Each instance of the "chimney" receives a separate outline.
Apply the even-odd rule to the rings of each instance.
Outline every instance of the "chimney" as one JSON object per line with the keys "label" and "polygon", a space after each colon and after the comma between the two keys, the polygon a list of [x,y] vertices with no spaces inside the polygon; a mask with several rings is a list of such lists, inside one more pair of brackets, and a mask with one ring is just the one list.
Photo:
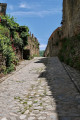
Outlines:
{"label": "chimney", "polygon": [[0,3],[0,15],[6,15],[6,11],[7,5],[6,3]]}

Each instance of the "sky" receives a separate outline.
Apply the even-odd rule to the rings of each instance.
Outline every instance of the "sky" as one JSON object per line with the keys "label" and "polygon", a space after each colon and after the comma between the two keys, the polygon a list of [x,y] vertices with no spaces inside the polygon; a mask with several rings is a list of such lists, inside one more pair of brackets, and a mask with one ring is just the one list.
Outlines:
{"label": "sky", "polygon": [[40,50],[45,50],[48,40],[53,31],[58,27],[62,25],[60,24],[62,19],[62,0],[0,0],[0,3],[7,3],[7,9],[6,13],[10,15],[10,16],[14,16],[15,19],[16,17],[16,22],[20,24],[18,25],[24,25],[28,26],[30,30],[38,40],[40,44]]}

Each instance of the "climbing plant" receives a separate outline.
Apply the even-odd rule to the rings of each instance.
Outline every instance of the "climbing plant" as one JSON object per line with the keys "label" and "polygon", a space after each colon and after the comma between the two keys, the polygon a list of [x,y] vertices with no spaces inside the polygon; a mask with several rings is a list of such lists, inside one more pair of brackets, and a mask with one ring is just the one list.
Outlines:
{"label": "climbing plant", "polygon": [[[19,26],[18,25],[16,22],[15,22],[13,17],[10,18],[10,16],[0,16],[1,20],[0,25],[0,50],[1,50],[3,55],[5,58],[6,68],[4,70],[5,74],[6,73],[10,72],[15,69],[15,63],[16,65],[18,61],[16,57],[15,52],[13,48],[13,45],[10,37],[11,33],[10,28],[11,30],[14,26],[14,28]],[[20,45],[22,45],[21,40],[18,41],[20,41]],[[16,43],[19,44],[19,42]],[[16,42],[16,37],[15,40]]]}
{"label": "climbing plant", "polygon": [[59,57],[62,62],[64,62],[69,65],[79,70],[80,70],[80,34],[75,36],[74,36],[70,38],[64,38],[62,41],[62,47],[59,53]]}
{"label": "climbing plant", "polygon": [[[25,46],[28,45],[28,36],[30,36],[29,32],[29,28],[26,26],[19,26],[18,22],[17,24],[16,21],[16,20],[13,16],[11,17],[8,15],[4,16],[0,16],[0,50],[1,50],[3,55],[5,59],[6,65],[6,66],[7,67],[3,66],[5,74],[6,73],[8,73],[15,69],[15,65],[17,64],[19,58],[17,57],[16,56],[18,52],[18,49],[21,53],[23,49],[27,47]],[[34,38],[34,43],[37,49],[38,47],[39,49],[39,44]]]}
{"label": "climbing plant", "polygon": [[1,34],[0,35],[0,49],[3,53],[4,58],[5,56],[6,64],[6,68],[4,72],[6,73],[10,72],[15,69],[15,64],[14,63],[18,64],[17,63],[17,60],[14,52],[12,48],[10,39],[5,36]]}
{"label": "climbing plant", "polygon": [[14,32],[14,41],[13,42],[15,46],[18,46],[22,48],[23,44],[23,41],[20,37],[18,32]]}

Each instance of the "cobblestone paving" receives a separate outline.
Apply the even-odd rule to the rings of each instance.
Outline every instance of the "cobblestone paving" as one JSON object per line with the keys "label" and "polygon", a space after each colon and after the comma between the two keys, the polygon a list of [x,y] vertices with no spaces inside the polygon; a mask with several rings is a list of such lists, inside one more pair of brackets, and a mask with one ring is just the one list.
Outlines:
{"label": "cobblestone paving", "polygon": [[57,57],[53,57],[55,58],[36,58],[29,64],[28,65],[26,60],[22,63],[26,66],[21,69],[13,74],[13,75],[6,78],[6,80],[1,83],[0,84],[0,120],[80,120],[80,96],[75,87],[66,73],[66,72],[60,62]]}
{"label": "cobblestone paving", "polygon": [[26,65],[27,65],[33,60],[26,60],[28,61],[25,60],[18,63],[20,64],[17,66],[16,65],[16,70],[13,72],[5,76],[0,79],[0,83],[10,76],[14,74],[21,69]]}

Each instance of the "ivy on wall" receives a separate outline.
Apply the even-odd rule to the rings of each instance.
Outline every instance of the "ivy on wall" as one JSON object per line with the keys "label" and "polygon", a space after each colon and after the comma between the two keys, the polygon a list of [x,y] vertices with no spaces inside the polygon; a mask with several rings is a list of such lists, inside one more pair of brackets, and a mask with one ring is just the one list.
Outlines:
{"label": "ivy on wall", "polygon": [[[3,55],[5,57],[6,67],[4,71],[6,73],[10,72],[15,69],[15,64],[17,64],[17,60],[11,44],[10,38],[9,38],[1,34],[0,34],[0,49],[3,52]],[[15,63],[15,64],[14,63]]]}
{"label": "ivy on wall", "polygon": [[15,46],[19,46],[21,49],[23,45],[23,40],[20,38],[19,33],[15,31],[14,34],[14,41],[13,42]]}
{"label": "ivy on wall", "polygon": [[[20,26],[18,25],[20,24],[16,23],[16,19],[13,17],[11,17],[7,15],[5,16],[0,16],[0,50],[2,51],[3,57],[4,55],[6,65],[4,66],[2,66],[2,68],[5,74],[10,72],[14,70],[15,69],[15,65],[17,65],[17,64],[19,60],[19,59],[16,55],[17,50],[21,50],[21,53],[23,49],[24,49],[27,44],[28,46],[28,36],[30,36],[29,32],[29,28],[26,26]],[[34,43],[36,46],[36,48],[39,48],[39,43],[36,41],[34,41]]]}
{"label": "ivy on wall", "polygon": [[2,69],[4,69],[4,72],[5,74],[10,72],[15,69],[15,66],[18,62],[18,60],[15,53],[16,51],[16,47],[22,48],[24,45],[24,39],[22,38],[26,38],[25,42],[26,41],[27,44],[27,35],[29,31],[28,27],[25,27],[26,31],[25,30],[25,34],[26,35],[22,36],[23,35],[23,31],[20,31],[19,33],[19,28],[20,28],[19,24],[16,23],[14,17],[11,17],[7,15],[8,16],[0,16],[0,50],[1,50],[3,55],[5,58],[6,67],[4,66],[2,66]]}
{"label": "ivy on wall", "polygon": [[59,53],[59,57],[62,62],[64,62],[72,67],[76,68],[76,69],[80,70],[80,34],[75,36],[74,36],[71,38],[64,38],[62,41],[62,47]]}

